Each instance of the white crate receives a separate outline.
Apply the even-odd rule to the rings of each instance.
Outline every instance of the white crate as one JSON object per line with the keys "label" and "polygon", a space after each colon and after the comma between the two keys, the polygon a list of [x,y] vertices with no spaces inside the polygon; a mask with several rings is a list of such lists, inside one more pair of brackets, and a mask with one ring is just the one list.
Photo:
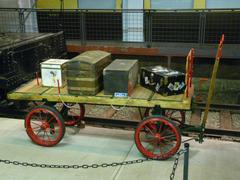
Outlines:
{"label": "white crate", "polygon": [[43,86],[52,87],[58,87],[58,82],[57,82],[59,79],[59,86],[62,87],[66,85],[66,62],[70,61],[66,59],[50,59],[41,63],[41,68],[42,84]]}

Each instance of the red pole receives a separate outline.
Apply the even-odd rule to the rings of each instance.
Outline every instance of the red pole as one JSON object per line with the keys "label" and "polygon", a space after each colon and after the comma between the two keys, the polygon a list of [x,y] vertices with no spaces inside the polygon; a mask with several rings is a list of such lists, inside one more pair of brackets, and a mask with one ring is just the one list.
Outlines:
{"label": "red pole", "polygon": [[187,65],[188,63],[187,68],[187,73],[186,74],[187,76],[186,89],[187,87],[186,92],[186,97],[188,97],[189,93],[189,76],[190,76],[189,72],[190,60],[189,56],[187,56]]}
{"label": "red pole", "polygon": [[39,80],[38,72],[36,72],[35,75],[36,75],[37,85],[39,86],[40,85]]}

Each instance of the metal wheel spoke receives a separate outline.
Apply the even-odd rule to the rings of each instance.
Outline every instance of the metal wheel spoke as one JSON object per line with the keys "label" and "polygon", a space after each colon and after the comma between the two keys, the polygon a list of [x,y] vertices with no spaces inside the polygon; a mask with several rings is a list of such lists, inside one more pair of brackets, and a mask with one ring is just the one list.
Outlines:
{"label": "metal wheel spoke", "polygon": [[154,142],[155,140],[155,138],[153,137],[148,139],[146,138],[145,137],[144,142]]}
{"label": "metal wheel spoke", "polygon": [[37,123],[33,122],[31,122],[31,123],[36,125],[40,127],[41,127],[41,125]]}
{"label": "metal wheel spoke", "polygon": [[170,143],[166,143],[162,146],[165,146],[163,147],[165,151],[165,153],[166,153],[170,151],[174,146],[171,142],[171,145]]}
{"label": "metal wheel spoke", "polygon": [[159,144],[160,153],[163,158],[164,152],[161,146]]}
{"label": "metal wheel spoke", "polygon": [[40,135],[39,134],[42,130],[43,129],[39,129],[36,135]]}
{"label": "metal wheel spoke", "polygon": [[156,146],[153,146],[152,152],[155,153],[159,146],[158,145],[154,145]]}
{"label": "metal wheel spoke", "polygon": [[163,122],[159,122],[160,124],[160,125],[157,130],[158,133],[160,133],[163,128],[164,124]]}
{"label": "metal wheel spoke", "polygon": [[172,137],[175,137],[175,134],[171,134],[173,135],[163,136],[162,138],[168,139]]}
{"label": "metal wheel spoke", "polygon": [[170,129],[167,128],[165,129],[161,132],[161,136],[165,135],[165,133]]}
{"label": "metal wheel spoke", "polygon": [[42,117],[42,113],[40,109],[39,116],[41,121],[43,121]]}
{"label": "metal wheel spoke", "polygon": [[32,128],[34,131],[37,130],[41,129],[41,127],[32,127]]}
{"label": "metal wheel spoke", "polygon": [[45,137],[45,133],[46,133],[44,130],[43,139],[43,141]]}
{"label": "metal wheel spoke", "polygon": [[46,121],[49,123],[53,122],[51,121],[54,120],[54,117],[50,117],[52,118]]}
{"label": "metal wheel spoke", "polygon": [[149,127],[145,125],[144,127],[147,128],[150,133],[154,136],[155,136],[155,135]]}
{"label": "metal wheel spoke", "polygon": [[51,140],[47,132],[46,133],[47,137],[50,142]]}

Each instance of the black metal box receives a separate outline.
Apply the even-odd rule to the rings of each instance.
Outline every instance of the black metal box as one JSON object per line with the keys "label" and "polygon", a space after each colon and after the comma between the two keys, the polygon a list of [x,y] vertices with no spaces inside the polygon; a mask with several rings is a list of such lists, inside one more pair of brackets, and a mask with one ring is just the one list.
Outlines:
{"label": "black metal box", "polygon": [[140,83],[142,86],[152,90],[164,96],[167,96],[180,94],[184,93],[185,87],[186,89],[185,79],[185,75],[184,73],[169,69],[165,68],[161,66],[152,66],[148,67],[143,67],[141,68]]}
{"label": "black metal box", "polygon": [[130,96],[133,90],[137,83],[138,77],[138,60],[117,59],[116,59],[110,65],[105,68],[103,72],[104,78],[104,94],[109,95],[117,95],[122,94],[122,96]]}
{"label": "black metal box", "polygon": [[44,59],[53,58],[60,58],[64,57],[66,53],[65,40],[63,35],[63,31],[58,33],[4,33],[0,34],[0,100],[5,99],[7,92],[12,90],[21,84],[26,82],[35,77],[35,72],[39,71],[40,64]]}

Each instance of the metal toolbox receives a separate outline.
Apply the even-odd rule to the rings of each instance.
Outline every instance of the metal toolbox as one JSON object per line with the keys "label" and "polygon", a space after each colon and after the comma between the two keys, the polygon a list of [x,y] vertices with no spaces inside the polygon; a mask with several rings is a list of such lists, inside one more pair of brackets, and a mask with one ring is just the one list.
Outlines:
{"label": "metal toolbox", "polygon": [[78,95],[96,95],[101,89],[102,91],[103,83],[103,69],[108,65],[111,63],[111,54],[107,52],[96,50],[98,51],[89,51],[85,52],[69,61],[68,65],[67,66],[67,80],[68,90],[69,94]]}
{"label": "metal toolbox", "polygon": [[105,68],[103,73],[104,75],[104,94],[108,95],[123,96],[130,96],[133,90],[137,83],[138,77],[138,68],[139,70],[138,64],[138,60],[117,59],[116,59],[110,65]]}
{"label": "metal toolbox", "polygon": [[[62,87],[66,85],[66,63],[70,60],[64,59],[50,59],[41,63],[41,68],[42,84],[43,86],[52,87]],[[59,80],[59,85],[58,83]]]}
{"label": "metal toolbox", "polygon": [[141,68],[140,79],[140,84],[144,87],[161,94],[161,95],[166,96],[175,95],[184,93],[185,87],[186,89],[185,79],[185,75],[184,73],[169,69],[165,68],[161,66],[151,66],[149,67],[143,67]]}

